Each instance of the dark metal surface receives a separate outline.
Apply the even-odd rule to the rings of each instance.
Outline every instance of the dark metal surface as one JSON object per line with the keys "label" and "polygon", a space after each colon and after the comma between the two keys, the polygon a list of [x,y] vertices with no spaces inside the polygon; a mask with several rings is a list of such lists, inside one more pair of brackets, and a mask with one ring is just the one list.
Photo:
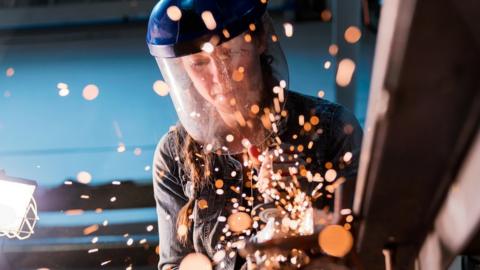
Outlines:
{"label": "dark metal surface", "polygon": [[[382,83],[382,89],[372,89],[372,91],[386,91],[389,100],[385,115],[377,118],[374,124],[376,131],[372,136],[372,149],[365,179],[365,188],[360,213],[361,220],[357,248],[366,269],[384,269],[382,250],[386,245],[395,247],[396,269],[413,269],[414,260],[427,233],[433,227],[433,221],[448,189],[456,175],[478,126],[480,118],[480,80],[478,69],[480,58],[478,35],[480,29],[478,4],[473,1],[464,1],[460,4],[453,1],[414,0],[402,2],[398,9],[391,46],[392,51],[388,58],[386,75]],[[458,12],[457,6],[469,5],[468,12]]]}

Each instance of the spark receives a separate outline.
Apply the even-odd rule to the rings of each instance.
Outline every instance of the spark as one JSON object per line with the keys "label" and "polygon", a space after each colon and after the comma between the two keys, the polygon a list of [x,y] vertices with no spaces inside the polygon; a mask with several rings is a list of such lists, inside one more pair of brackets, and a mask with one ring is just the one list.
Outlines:
{"label": "spark", "polygon": [[173,5],[167,8],[167,16],[173,21],[179,21],[181,19],[182,15],[182,11],[176,6]]}
{"label": "spark", "polygon": [[338,68],[336,76],[336,82],[339,86],[344,87],[348,86],[350,83],[353,76],[353,74],[355,70],[355,63],[350,59],[346,58],[341,60],[338,66]]}
{"label": "spark", "polygon": [[82,171],[77,174],[77,181],[80,183],[84,184],[88,184],[92,181],[92,177],[90,173],[86,171]]}
{"label": "spark", "polygon": [[328,51],[330,55],[335,56],[338,54],[338,46],[335,44],[331,44],[328,49]]}
{"label": "spark", "polygon": [[15,71],[13,67],[10,67],[6,69],[6,76],[8,77],[12,77],[15,73]]}
{"label": "spark", "polygon": [[207,42],[203,44],[201,48],[203,51],[210,54],[211,53],[214,51],[214,47],[212,43],[208,42]]}
{"label": "spark", "polygon": [[169,93],[170,89],[168,84],[162,80],[156,80],[153,84],[153,86],[152,87],[155,93],[160,96],[167,96]]}
{"label": "spark", "polygon": [[101,266],[104,266],[110,263],[111,261],[112,260],[108,260],[103,262],[102,261]]}
{"label": "spark", "polygon": [[293,25],[290,23],[285,23],[283,24],[284,28],[285,34],[287,37],[292,37],[293,35]]}
{"label": "spark", "polygon": [[361,32],[359,28],[355,26],[351,26],[347,28],[344,34],[344,37],[347,42],[353,44],[359,41],[361,37]]}
{"label": "spark", "polygon": [[353,155],[351,152],[346,152],[343,157],[344,162],[348,162],[352,159]]}
{"label": "spark", "polygon": [[203,11],[201,14],[202,19],[208,30],[214,30],[217,26],[217,25],[212,13],[209,11]]}
{"label": "spark", "polygon": [[98,252],[100,250],[97,248],[93,248],[95,249],[89,249],[88,252],[89,254]]}
{"label": "spark", "polygon": [[85,86],[83,90],[82,95],[85,100],[90,101],[94,100],[98,97],[99,93],[99,87],[93,84],[89,84]]}

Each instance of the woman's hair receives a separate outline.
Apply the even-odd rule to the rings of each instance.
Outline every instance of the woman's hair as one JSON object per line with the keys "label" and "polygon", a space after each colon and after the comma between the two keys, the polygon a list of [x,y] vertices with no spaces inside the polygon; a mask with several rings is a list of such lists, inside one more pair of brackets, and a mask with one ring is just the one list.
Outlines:
{"label": "woman's hair", "polygon": [[[211,176],[211,166],[215,153],[208,153],[202,149],[201,145],[196,142],[182,127],[175,130],[176,134],[179,155],[184,161],[184,165],[183,170],[192,182],[194,191],[200,189],[207,185]],[[263,106],[268,108],[273,100],[273,96],[272,91],[267,91],[279,83],[273,78],[271,64],[273,60],[272,56],[264,53],[260,55],[260,59],[264,85],[263,98],[264,102]],[[177,227],[184,225],[190,230],[191,226],[191,215],[193,210],[194,196],[192,196],[187,203],[180,210],[177,217]],[[264,42],[265,45],[268,44],[266,31],[263,20],[257,25],[257,29],[252,34],[254,42]],[[180,242],[184,244],[188,241],[188,233],[180,234],[177,233],[177,237]]]}

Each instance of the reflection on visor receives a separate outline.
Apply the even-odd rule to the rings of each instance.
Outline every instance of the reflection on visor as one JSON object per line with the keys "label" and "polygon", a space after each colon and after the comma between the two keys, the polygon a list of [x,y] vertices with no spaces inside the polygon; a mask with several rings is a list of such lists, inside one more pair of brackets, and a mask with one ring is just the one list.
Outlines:
{"label": "reflection on visor", "polygon": [[[223,152],[238,153],[242,151],[242,141],[258,145],[265,141],[272,133],[278,131],[276,122],[280,119],[283,106],[285,99],[284,90],[287,86],[288,74],[284,56],[278,44],[270,39],[269,27],[264,26],[266,33],[254,32],[240,35],[215,47],[210,43],[204,44],[204,51],[193,54],[175,58],[156,58],[165,79],[170,86],[171,96],[182,124],[187,131],[198,143],[203,144],[208,151],[215,151],[219,149]],[[246,35],[250,36],[249,40],[244,39]]]}

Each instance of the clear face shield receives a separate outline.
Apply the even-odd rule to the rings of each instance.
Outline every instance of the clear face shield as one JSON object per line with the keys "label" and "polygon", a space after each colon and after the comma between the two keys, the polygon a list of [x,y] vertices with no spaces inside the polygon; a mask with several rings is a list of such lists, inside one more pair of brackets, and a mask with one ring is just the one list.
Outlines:
{"label": "clear face shield", "polygon": [[259,25],[250,25],[250,30],[216,46],[212,42],[204,43],[201,52],[174,58],[165,58],[155,57],[164,78],[170,87],[170,94],[182,125],[193,139],[204,146],[204,150],[231,154],[240,153],[244,147],[251,144],[260,145],[274,132],[285,102],[285,89],[288,84],[288,70],[284,56],[273,30],[270,18],[266,14]]}

